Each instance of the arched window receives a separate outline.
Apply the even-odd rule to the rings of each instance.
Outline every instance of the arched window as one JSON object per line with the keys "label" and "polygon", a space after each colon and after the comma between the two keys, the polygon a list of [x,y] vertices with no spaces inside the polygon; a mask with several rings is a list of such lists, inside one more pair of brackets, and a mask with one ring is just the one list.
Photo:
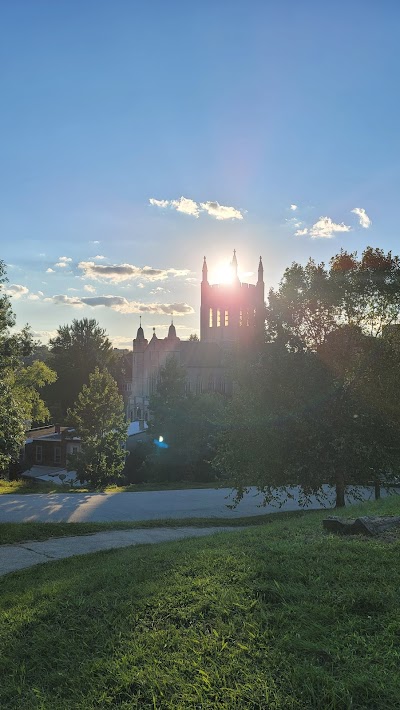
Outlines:
{"label": "arched window", "polygon": [[224,323],[225,327],[229,326],[229,311],[227,310],[225,310],[224,315]]}
{"label": "arched window", "polygon": [[213,326],[213,311],[211,307],[209,310],[209,327],[212,328]]}
{"label": "arched window", "polygon": [[221,313],[220,309],[217,309],[217,321],[216,326],[219,327],[221,326]]}

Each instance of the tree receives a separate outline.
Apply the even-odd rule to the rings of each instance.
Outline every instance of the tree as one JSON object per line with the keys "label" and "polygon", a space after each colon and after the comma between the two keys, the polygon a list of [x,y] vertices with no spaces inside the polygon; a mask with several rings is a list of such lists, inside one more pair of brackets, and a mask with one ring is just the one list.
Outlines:
{"label": "tree", "polygon": [[43,362],[39,360],[34,360],[32,364],[28,366],[23,366],[22,363],[10,374],[10,382],[14,395],[19,403],[25,421],[37,424],[42,424],[49,420],[50,413],[45,403],[40,396],[39,390],[56,381],[56,373],[52,370]]}
{"label": "tree", "polygon": [[367,374],[365,353],[353,351],[350,366],[341,370],[336,357],[336,369],[316,353],[304,351],[291,352],[279,343],[266,345],[262,356],[249,367],[244,367],[236,373],[236,385],[232,401],[228,407],[224,433],[220,437],[214,464],[232,479],[239,500],[247,486],[255,485],[262,491],[267,502],[275,500],[279,491],[291,494],[290,486],[299,486],[301,500],[306,500],[311,494],[324,495],[324,484],[335,486],[337,507],[343,506],[346,486],[355,486],[371,481],[377,468],[388,475],[394,470],[399,460],[399,448],[396,423],[393,418],[382,423],[381,412],[365,401]]}
{"label": "tree", "polygon": [[24,441],[25,425],[25,411],[22,400],[18,398],[18,394],[15,389],[15,370],[21,363],[23,357],[28,355],[32,347],[32,338],[28,327],[24,328],[21,333],[11,334],[10,330],[15,324],[15,319],[10,300],[5,291],[7,279],[4,261],[0,261],[0,471],[7,470],[12,461],[18,459],[20,451]]}
{"label": "tree", "polygon": [[89,384],[83,386],[73,409],[68,411],[68,416],[71,423],[75,428],[82,441],[81,451],[69,458],[68,466],[69,470],[76,470],[78,479],[82,482],[87,481],[95,487],[103,486],[110,482],[114,482],[122,476],[125,460],[125,446],[127,427],[123,412],[123,400],[119,394],[116,382],[106,370],[101,371],[96,367],[93,373],[89,374]]}
{"label": "tree", "polygon": [[189,341],[194,342],[199,342],[199,338],[197,334],[195,333],[191,333],[189,337]]}
{"label": "tree", "polygon": [[356,253],[349,253],[342,250],[330,260],[329,270],[324,263],[316,264],[311,258],[305,266],[295,263],[285,271],[278,290],[270,289],[269,302],[266,313],[267,329],[267,337],[269,341],[279,340],[293,349],[305,348],[316,351],[328,335],[340,326],[347,325],[360,327],[364,333],[372,335],[381,335],[386,326],[396,321],[400,314],[400,259],[389,252],[385,254],[382,250],[368,247],[359,260]]}
{"label": "tree", "polygon": [[146,466],[147,475],[160,480],[209,480],[216,477],[209,462],[213,455],[213,448],[216,434],[219,428],[224,399],[220,395],[208,393],[196,395],[185,393],[186,372],[172,356],[160,371],[156,391],[149,402],[152,415],[151,427],[156,439],[161,435],[168,448],[160,448],[147,457]]}
{"label": "tree", "polygon": [[101,328],[95,319],[85,319],[80,320],[74,319],[72,324],[60,326],[56,335],[49,343],[51,355],[50,365],[57,372],[57,382],[46,389],[46,398],[50,407],[59,418],[64,417],[68,409],[75,401],[84,384],[88,383],[90,373],[97,367],[101,369],[108,368],[112,365],[114,358],[112,345],[106,335],[105,330]]}

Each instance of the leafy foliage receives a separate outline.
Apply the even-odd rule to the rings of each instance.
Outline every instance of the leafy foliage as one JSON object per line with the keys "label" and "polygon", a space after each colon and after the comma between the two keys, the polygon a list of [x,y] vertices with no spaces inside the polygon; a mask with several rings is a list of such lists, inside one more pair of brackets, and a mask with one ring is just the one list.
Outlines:
{"label": "leafy foliage", "polygon": [[83,386],[74,408],[68,411],[68,416],[71,423],[75,428],[82,441],[81,451],[69,457],[68,466],[69,470],[76,470],[78,479],[82,482],[86,481],[95,486],[100,487],[121,478],[125,460],[125,452],[124,447],[127,429],[123,411],[123,400],[119,394],[116,382],[106,370],[101,371],[96,367],[93,373],[89,374],[89,384]]}
{"label": "leafy foliage", "polygon": [[160,449],[147,458],[147,476],[159,480],[212,480],[215,476],[209,462],[212,457],[216,433],[219,430],[224,401],[220,395],[208,393],[196,395],[185,393],[186,372],[172,356],[160,370],[158,385],[150,403],[152,415],[152,430],[156,437],[162,435],[169,449]]}
{"label": "leafy foliage", "polygon": [[90,373],[97,367],[101,369],[109,368],[114,361],[113,349],[104,329],[100,327],[95,319],[84,318],[81,320],[73,319],[72,324],[60,326],[56,337],[50,340],[51,366],[57,373],[57,382],[49,388],[46,393],[49,404],[58,417],[64,417],[68,408],[72,406],[84,384],[88,383]]}
{"label": "leafy foliage", "polygon": [[[277,497],[277,489],[287,490],[288,486],[299,485],[305,498],[312,493],[323,496],[324,484],[336,485],[337,505],[344,505],[344,490],[347,485],[365,484],[378,475],[390,478],[398,469],[400,458],[398,438],[398,421],[388,409],[388,381],[384,385],[377,369],[378,360],[371,358],[371,340],[358,332],[358,337],[352,332],[354,343],[347,332],[336,335],[336,349],[326,344],[326,358],[311,352],[291,352],[278,343],[266,345],[262,356],[249,367],[245,366],[236,373],[237,383],[232,401],[228,406],[224,432],[221,436],[214,464],[217,468],[232,477],[240,499],[247,485],[257,485],[263,492],[267,502]],[[369,395],[369,384],[375,379],[375,395],[373,401]],[[343,356],[346,343],[348,349],[345,366]],[[386,419],[382,420],[383,406],[386,410]],[[375,405],[376,398],[382,403],[380,407]],[[400,414],[397,405],[396,418]]]}
{"label": "leafy foliage", "polygon": [[386,254],[380,249],[368,247],[359,260],[356,253],[349,253],[342,250],[330,260],[329,270],[324,263],[316,264],[311,258],[305,266],[295,263],[286,270],[278,290],[271,289],[269,295],[269,304],[266,311],[268,340],[278,340],[289,345],[293,349],[305,348],[315,350],[320,346],[328,335],[341,325],[359,326],[364,333],[372,335],[381,335],[386,326],[396,321],[400,313],[400,259],[389,252]]}

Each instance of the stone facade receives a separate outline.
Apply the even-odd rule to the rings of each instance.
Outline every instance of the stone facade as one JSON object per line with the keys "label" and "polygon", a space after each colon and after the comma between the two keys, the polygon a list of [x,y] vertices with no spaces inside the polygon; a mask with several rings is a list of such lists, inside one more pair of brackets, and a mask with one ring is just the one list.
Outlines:
{"label": "stone facade", "polygon": [[133,343],[132,368],[132,381],[126,385],[127,420],[147,420],[149,416],[149,401],[156,388],[159,371],[169,357],[175,357],[187,372],[187,391],[192,393],[217,392],[229,395],[233,389],[226,369],[227,353],[232,345],[244,341],[249,342],[262,337],[264,325],[264,286],[261,256],[258,268],[258,279],[256,285],[239,282],[236,253],[234,252],[232,263],[232,282],[228,284],[209,284],[206,259],[204,256],[201,290],[200,341],[182,341],[176,334],[175,326],[171,323],[167,337],[162,339],[157,337],[154,328],[152,338],[148,341],[145,337],[141,322]]}

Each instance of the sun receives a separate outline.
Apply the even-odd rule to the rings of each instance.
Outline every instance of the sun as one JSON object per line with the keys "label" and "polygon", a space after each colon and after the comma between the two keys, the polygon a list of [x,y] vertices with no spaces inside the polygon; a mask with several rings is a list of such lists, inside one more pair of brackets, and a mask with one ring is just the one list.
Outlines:
{"label": "sun", "polygon": [[215,283],[228,284],[232,283],[234,275],[232,265],[229,263],[223,263],[216,267],[214,274],[214,278],[213,280]]}

